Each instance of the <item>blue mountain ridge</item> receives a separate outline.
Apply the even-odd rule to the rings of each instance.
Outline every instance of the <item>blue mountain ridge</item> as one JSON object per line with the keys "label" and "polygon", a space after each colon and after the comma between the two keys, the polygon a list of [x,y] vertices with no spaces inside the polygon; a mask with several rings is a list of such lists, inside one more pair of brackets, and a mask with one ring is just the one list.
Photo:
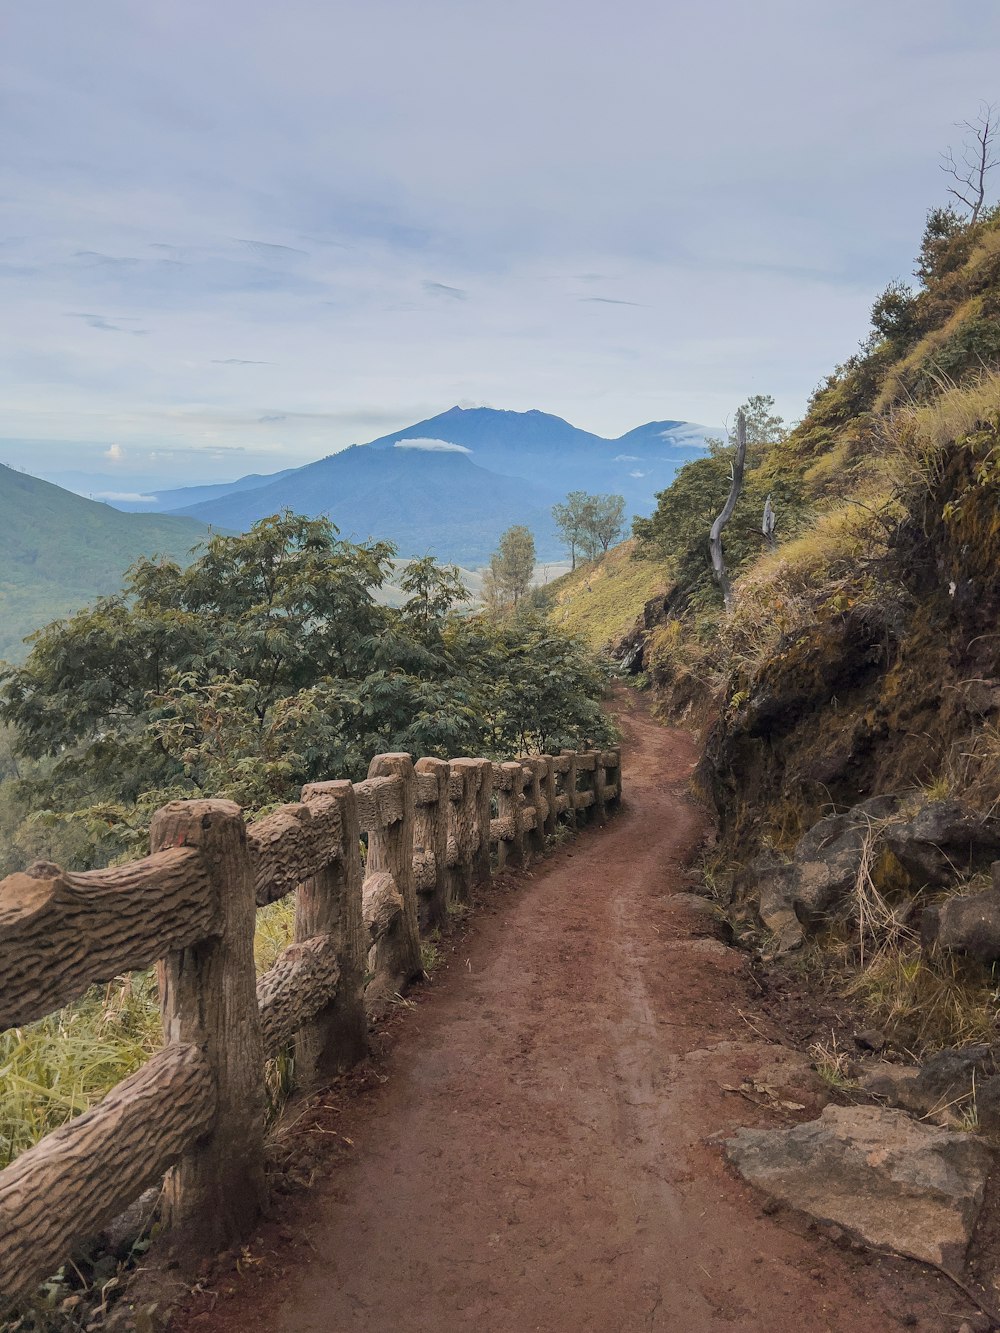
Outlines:
{"label": "blue mountain ridge", "polygon": [[160,493],[153,508],[229,529],[245,530],[256,520],[286,508],[312,515],[327,515],[350,539],[384,538],[395,542],[402,556],[432,555],[469,566],[485,563],[504,529],[519,522],[533,529],[540,560],[558,559],[563,553],[551,515],[551,505],[573,489],[624,494],[628,518],[653,510],[656,492],[667,486],[680,464],[703,454],[704,429],[676,419],[646,423],[613,440],[580,429],[559,417],[538,411],[519,412],[456,407],[424,421],[301,467],[265,477],[244,477],[233,484]]}

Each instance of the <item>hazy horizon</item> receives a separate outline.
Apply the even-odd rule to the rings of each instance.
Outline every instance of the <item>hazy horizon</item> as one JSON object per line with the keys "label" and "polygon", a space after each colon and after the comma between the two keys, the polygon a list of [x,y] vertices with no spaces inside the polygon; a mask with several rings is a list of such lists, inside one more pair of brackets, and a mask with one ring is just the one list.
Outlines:
{"label": "hazy horizon", "polygon": [[927,209],[947,200],[938,155],[997,84],[1000,10],[984,1],[844,3],[832,11],[782,0],[681,9],[515,0],[500,12],[438,0],[419,6],[240,2],[136,7],[119,0],[57,1],[8,13],[0,62],[7,97],[1,173],[0,286],[6,317],[0,339],[0,458],[42,475],[73,472],[107,479],[107,491],[203,482],[298,465],[431,416],[455,403],[546,410],[608,437],[657,418],[720,423],[751,393],[772,393],[786,419],[800,417],[812,388],[864,338],[872,299],[891,279],[909,276]]}

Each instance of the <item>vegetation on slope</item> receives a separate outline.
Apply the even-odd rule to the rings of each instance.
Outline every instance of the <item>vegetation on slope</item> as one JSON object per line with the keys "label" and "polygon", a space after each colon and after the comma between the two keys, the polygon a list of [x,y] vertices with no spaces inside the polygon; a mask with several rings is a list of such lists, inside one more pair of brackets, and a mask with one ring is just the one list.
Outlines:
{"label": "vegetation on slope", "polygon": [[191,519],[160,515],[126,514],[0,464],[0,658],[18,662],[28,653],[22,640],[53,619],[73,613],[96,598],[118,590],[126,570],[138,557],[160,555],[169,560],[186,562],[192,550],[208,535],[204,525]]}
{"label": "vegetation on slope", "polygon": [[578,636],[594,651],[606,650],[624,635],[642,615],[646,602],[667,592],[670,574],[661,560],[636,558],[636,541],[629,540],[612,549],[600,559],[579,564],[576,570],[566,574],[547,585],[544,592],[550,620],[559,628]]}
{"label": "vegetation on slope", "polygon": [[[750,445],[745,492],[723,540],[735,590],[732,613],[726,616],[708,564],[706,518],[720,510],[728,492],[730,445],[683,469],[649,522],[635,524],[642,552],[662,558],[676,585],[666,616],[645,642],[645,667],[664,698],[678,711],[693,708],[707,730],[701,780],[717,806],[724,834],[720,855],[736,868],[735,891],[755,891],[760,880],[753,858],[785,855],[819,818],[881,793],[956,796],[982,810],[994,808],[1000,780],[1000,421],[1000,213],[970,225],[946,209],[931,213],[918,262],[919,289],[892,283],[874,304],[869,339],[815,393],[803,422]],[[912,912],[911,895],[890,860],[876,867],[858,893],[859,912],[874,891],[888,906],[853,985],[879,1015],[889,1016],[917,1044],[965,1038],[978,1029],[968,1016],[989,988],[985,977],[924,956],[911,928],[898,923]],[[770,494],[779,519],[773,550],[761,530],[763,503]],[[844,955],[858,966],[856,920]],[[938,1016],[933,1024],[914,1020],[920,1005]]]}

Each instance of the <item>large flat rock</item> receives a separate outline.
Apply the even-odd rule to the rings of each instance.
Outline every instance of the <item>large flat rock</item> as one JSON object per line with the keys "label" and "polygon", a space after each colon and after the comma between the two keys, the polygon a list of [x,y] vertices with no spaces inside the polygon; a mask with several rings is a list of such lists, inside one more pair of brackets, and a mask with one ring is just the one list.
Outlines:
{"label": "large flat rock", "polygon": [[882,1107],[827,1107],[818,1119],[789,1129],[742,1129],[725,1144],[728,1159],[748,1182],[780,1201],[823,1221],[836,1223],[867,1244],[957,1271],[961,1267],[981,1205],[992,1155],[975,1136],[913,1121],[905,1112]]}

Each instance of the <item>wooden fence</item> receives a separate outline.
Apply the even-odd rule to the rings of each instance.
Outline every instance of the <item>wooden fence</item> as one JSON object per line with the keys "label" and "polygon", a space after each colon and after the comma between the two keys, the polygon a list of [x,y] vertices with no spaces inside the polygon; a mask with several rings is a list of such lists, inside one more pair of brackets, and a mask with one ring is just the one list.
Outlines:
{"label": "wooden fence", "polygon": [[[136,1073],[119,1083],[102,1101],[38,1143],[0,1172],[0,1298],[23,1296],[63,1263],[75,1244],[94,1235],[148,1188],[163,1180],[162,1213],[166,1227],[183,1227],[185,1241],[210,1254],[249,1232],[264,1205],[264,1059],[291,1047],[297,1086],[305,1089],[355,1062],[366,1050],[368,1015],[382,1009],[421,972],[420,935],[441,924],[450,906],[490,879],[493,866],[519,868],[539,852],[558,822],[602,822],[620,799],[620,751],[561,752],[499,764],[473,757],[448,761],[392,753],[375,757],[364,782],[330,781],[304,787],[301,800],[247,825],[239,805],[223,800],[176,801],[157,811],[150,828],[151,855],[141,861],[111,869],[74,874],[44,862],[0,882],[0,1030],[32,1022],[127,971],[157,965],[165,1045]],[[265,975],[255,976],[253,945],[256,910],[295,893],[294,941]]]}

